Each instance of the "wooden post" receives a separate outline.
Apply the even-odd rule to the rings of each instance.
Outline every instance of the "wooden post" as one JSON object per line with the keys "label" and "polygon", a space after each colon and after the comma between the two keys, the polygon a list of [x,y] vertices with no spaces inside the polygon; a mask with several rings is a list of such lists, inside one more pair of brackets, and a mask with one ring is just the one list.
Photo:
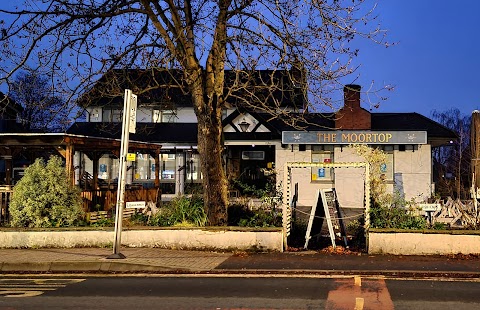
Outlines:
{"label": "wooden post", "polygon": [[67,177],[69,181],[72,186],[75,185],[74,161],[74,147],[72,143],[67,143],[66,150],[65,158],[66,162],[66,169]]}
{"label": "wooden post", "polygon": [[99,166],[98,168],[99,162],[99,153],[97,152],[93,152],[92,156],[93,166],[93,190],[97,190],[98,188],[98,174]]}
{"label": "wooden post", "polygon": [[158,188],[160,187],[160,162],[159,158],[160,154],[160,148],[156,148],[155,153],[155,187]]}
{"label": "wooden post", "polygon": [[8,156],[4,156],[5,164],[5,173],[6,171],[5,184],[8,185],[12,185],[12,173],[13,169],[12,160],[12,156],[10,155]]}

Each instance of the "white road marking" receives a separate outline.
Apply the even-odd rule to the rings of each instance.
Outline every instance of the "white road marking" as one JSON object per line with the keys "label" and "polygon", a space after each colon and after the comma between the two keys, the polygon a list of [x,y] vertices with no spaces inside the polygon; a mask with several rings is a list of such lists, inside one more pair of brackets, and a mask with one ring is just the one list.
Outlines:
{"label": "white road marking", "polygon": [[22,290],[16,291],[7,291],[9,290],[4,291],[0,290],[0,295],[2,295],[5,297],[21,298],[26,297],[33,297],[38,296],[44,293],[43,291],[20,291]]}
{"label": "white road marking", "polygon": [[46,291],[53,291],[59,288],[65,287],[70,284],[79,283],[86,279],[61,279],[57,278],[49,279],[35,279],[23,278],[21,279],[0,279],[0,296],[7,297],[12,297],[16,298],[23,297],[32,297],[42,295]]}
{"label": "white road marking", "polygon": [[356,299],[355,306],[354,310],[363,310],[364,304],[364,298],[361,298],[357,297]]}
{"label": "white road marking", "polygon": [[359,276],[355,276],[354,279],[354,285],[357,286],[361,286],[361,277]]}

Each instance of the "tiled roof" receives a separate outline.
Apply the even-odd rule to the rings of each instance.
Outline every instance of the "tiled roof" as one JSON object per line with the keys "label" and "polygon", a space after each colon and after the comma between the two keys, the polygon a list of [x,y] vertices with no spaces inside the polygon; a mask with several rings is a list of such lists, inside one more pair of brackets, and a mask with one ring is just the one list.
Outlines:
{"label": "tiled roof", "polygon": [[418,113],[372,113],[372,130],[388,130],[395,131],[399,130],[408,131],[427,131],[428,137],[438,137],[450,139],[456,139],[457,135],[453,131],[438,123]]}
{"label": "tiled roof", "polygon": [[[458,138],[454,132],[434,121],[418,113],[372,113],[372,131],[379,131],[383,130],[394,131],[427,131],[427,135],[429,139],[436,138],[434,139],[452,140]],[[195,144],[197,140],[197,133],[198,131],[196,123],[137,123],[137,127],[136,134],[131,134],[130,139],[137,141],[160,143],[178,143]],[[256,113],[251,113],[257,120],[265,125],[272,132],[268,133],[247,132],[247,133],[238,132],[224,133],[225,140],[250,140],[255,141],[281,139],[281,131],[293,131],[299,129],[289,125],[277,118],[269,118],[268,114]],[[67,133],[88,136],[121,139],[121,123],[111,123],[77,122],[68,129]],[[332,114],[328,114],[312,113],[305,117],[308,123],[300,122],[298,125],[310,131],[334,130],[335,122]],[[226,119],[225,126],[229,119]]]}
{"label": "tiled roof", "polygon": [[[142,106],[154,106],[169,109],[176,107],[192,106],[192,100],[183,76],[183,71],[176,69],[160,69],[150,70],[133,69],[129,70],[113,70],[102,76],[90,91],[86,93],[78,100],[77,104],[83,107],[90,106],[123,106],[123,94],[125,89],[131,89],[138,97],[138,104]],[[301,109],[303,104],[303,97],[300,88],[294,86],[291,71],[281,70],[258,70],[250,72],[242,71],[225,70],[225,84],[227,88],[235,84],[235,91],[229,94],[227,101],[234,106],[241,106],[245,102],[251,102],[255,101],[268,103],[273,101],[280,102],[282,107],[291,106]]]}
{"label": "tiled roof", "polygon": [[[371,131],[379,131],[383,130],[387,131],[427,131],[428,137],[451,139],[456,139],[457,135],[453,131],[438,123],[418,113],[371,113]],[[335,130],[335,124],[334,115],[330,114],[313,113],[305,117],[308,123],[299,122],[299,126],[305,126],[305,130],[312,131]],[[295,128],[286,124],[278,119],[273,119],[268,122],[280,131],[292,131],[296,130]],[[264,115],[260,115],[264,119],[268,119],[268,116]]]}
{"label": "tiled roof", "polygon": [[[135,134],[130,134],[130,139],[133,140],[142,142],[163,143],[175,143],[196,144],[197,138],[197,123],[137,123]],[[72,134],[86,136],[108,138],[121,139],[121,123],[105,123],[83,122],[75,122],[67,131],[67,133]]]}

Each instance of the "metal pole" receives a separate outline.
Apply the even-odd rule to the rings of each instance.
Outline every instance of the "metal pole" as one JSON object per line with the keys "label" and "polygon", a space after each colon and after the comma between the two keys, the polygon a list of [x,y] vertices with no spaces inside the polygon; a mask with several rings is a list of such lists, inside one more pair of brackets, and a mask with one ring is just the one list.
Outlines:
{"label": "metal pole", "polygon": [[122,132],[121,142],[120,159],[120,166],[118,178],[116,211],[115,224],[115,236],[113,250],[113,254],[106,258],[118,259],[122,259],[126,256],[120,253],[121,241],[122,222],[123,218],[124,198],[127,164],[126,156],[128,152],[129,134],[130,103],[131,104],[132,91],[127,89],[125,93],[123,117]]}

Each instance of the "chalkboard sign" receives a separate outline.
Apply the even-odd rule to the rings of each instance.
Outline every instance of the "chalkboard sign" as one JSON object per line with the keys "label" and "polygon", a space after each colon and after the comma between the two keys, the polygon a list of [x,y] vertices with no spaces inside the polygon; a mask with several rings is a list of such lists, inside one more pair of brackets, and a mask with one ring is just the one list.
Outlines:
{"label": "chalkboard sign", "polygon": [[324,220],[326,220],[331,241],[333,247],[336,248],[335,237],[343,237],[344,244],[347,246],[347,241],[344,223],[341,214],[338,202],[336,197],[336,193],[334,189],[321,189],[317,191],[314,207],[313,205],[312,207],[306,232],[304,248],[307,249],[309,241],[313,236],[320,237],[321,232]]}

